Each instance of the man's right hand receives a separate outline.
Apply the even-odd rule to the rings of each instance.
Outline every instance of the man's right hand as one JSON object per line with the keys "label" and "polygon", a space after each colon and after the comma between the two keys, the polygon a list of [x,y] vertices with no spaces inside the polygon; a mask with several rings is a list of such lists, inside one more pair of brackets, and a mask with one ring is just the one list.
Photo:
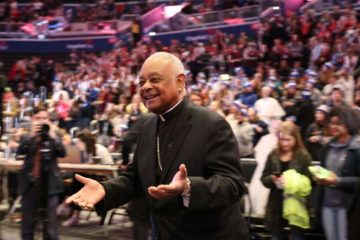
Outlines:
{"label": "man's right hand", "polygon": [[42,127],[42,126],[41,122],[37,121],[33,121],[32,120],[30,133],[32,137],[33,137],[37,136],[40,131]]}
{"label": "man's right hand", "polygon": [[89,210],[93,209],[95,205],[105,197],[105,190],[104,188],[99,182],[89,178],[84,177],[80,175],[76,174],[75,177],[78,181],[84,184],[83,188],[73,195],[66,199],[66,204],[74,203],[84,209],[88,209]]}

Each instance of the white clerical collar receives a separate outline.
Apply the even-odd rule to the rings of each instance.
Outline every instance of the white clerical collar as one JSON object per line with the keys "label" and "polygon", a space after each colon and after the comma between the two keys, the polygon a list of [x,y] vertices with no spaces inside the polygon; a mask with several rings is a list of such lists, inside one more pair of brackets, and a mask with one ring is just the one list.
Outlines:
{"label": "white clerical collar", "polygon": [[181,103],[184,98],[184,97],[182,98],[172,107],[168,110],[162,114],[157,115],[159,116],[159,117],[162,121],[166,121],[166,120],[163,115],[164,115],[170,112],[174,109]]}

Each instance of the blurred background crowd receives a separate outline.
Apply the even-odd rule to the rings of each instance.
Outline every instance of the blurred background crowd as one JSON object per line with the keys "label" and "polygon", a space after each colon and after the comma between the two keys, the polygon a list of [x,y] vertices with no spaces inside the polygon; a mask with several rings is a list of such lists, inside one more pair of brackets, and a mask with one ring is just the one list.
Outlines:
{"label": "blurred background crowd", "polygon": [[[350,108],[355,111],[360,111],[360,32],[359,11],[353,8],[350,1],[339,1],[328,11],[317,12],[310,8],[301,13],[277,14],[262,18],[253,27],[255,37],[244,32],[228,34],[215,30],[208,42],[197,41],[181,42],[174,38],[168,46],[159,41],[151,41],[148,37],[138,38],[131,36],[126,40],[120,40],[112,51],[97,53],[81,51],[73,51],[66,56],[65,61],[59,61],[39,55],[27,56],[17,60],[3,75],[6,80],[3,95],[3,142],[14,154],[21,135],[29,129],[34,108],[44,104],[47,108],[52,122],[59,127],[57,134],[68,146],[81,130],[90,128],[97,144],[102,146],[109,154],[122,152],[122,157],[113,154],[108,162],[117,161],[125,168],[128,163],[131,150],[121,144],[136,123],[147,111],[138,94],[138,73],[143,62],[150,55],[158,51],[166,51],[179,57],[187,69],[187,97],[196,104],[209,108],[227,119],[237,139],[242,158],[252,158],[256,157],[256,147],[263,137],[276,132],[277,127],[285,122],[291,122],[298,126],[301,138],[313,161],[321,161],[323,156],[321,151],[332,139],[330,118],[334,108]],[[91,3],[82,2],[75,14],[64,12],[69,22],[98,21],[120,18],[122,14],[143,14],[158,6],[153,2],[147,1],[130,8],[126,2],[115,5],[114,0],[99,0]],[[56,15],[63,2],[55,0],[34,0],[27,8],[19,10],[17,0],[7,0],[0,10],[0,21],[31,21],[43,16]],[[260,1],[213,1],[209,0],[198,4],[188,0],[181,13],[190,14],[256,5]],[[76,224],[76,220],[66,224]]]}

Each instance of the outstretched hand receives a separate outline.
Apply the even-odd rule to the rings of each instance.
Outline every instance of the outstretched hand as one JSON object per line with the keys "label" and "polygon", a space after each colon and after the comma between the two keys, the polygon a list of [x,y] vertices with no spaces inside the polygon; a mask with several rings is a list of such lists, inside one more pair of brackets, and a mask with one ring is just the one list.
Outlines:
{"label": "outstretched hand", "polygon": [[74,203],[84,209],[89,209],[87,210],[93,209],[95,204],[96,204],[104,198],[105,194],[105,190],[103,186],[97,181],[93,180],[94,179],[84,177],[80,175],[76,174],[75,176],[76,180],[84,184],[84,185],[79,191],[68,198],[66,200],[66,204]]}
{"label": "outstretched hand", "polygon": [[187,172],[186,168],[184,164],[179,165],[179,171],[175,174],[171,182],[172,183],[158,185],[157,187],[153,186],[149,187],[148,189],[148,193],[153,197],[157,199],[165,199],[174,197],[183,193],[188,183],[187,182]]}
{"label": "outstretched hand", "polygon": [[321,185],[332,185],[336,184],[338,180],[338,176],[333,172],[331,172],[331,174],[326,178],[317,178],[315,177],[316,182]]}

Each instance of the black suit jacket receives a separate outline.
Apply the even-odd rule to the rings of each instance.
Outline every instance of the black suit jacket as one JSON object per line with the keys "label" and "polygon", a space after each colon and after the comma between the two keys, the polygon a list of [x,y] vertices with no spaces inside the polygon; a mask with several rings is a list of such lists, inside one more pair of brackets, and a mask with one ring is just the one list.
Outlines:
{"label": "black suit jacket", "polygon": [[157,115],[152,117],[146,121],[140,134],[133,162],[120,176],[103,183],[106,193],[104,201],[97,206],[98,213],[105,211],[123,204],[134,198],[145,199],[148,206],[147,211],[142,213],[144,217],[150,212],[158,227],[161,240],[168,239],[227,239],[248,239],[248,229],[242,216],[239,201],[244,192],[243,178],[241,174],[239,158],[240,159],[237,142],[229,125],[223,117],[207,109],[193,105],[186,100],[185,107],[179,115],[175,131],[170,141],[169,148],[163,168],[160,184],[169,184],[182,162],[186,165],[191,185],[191,196],[188,208],[184,207],[181,196],[165,200],[158,200],[151,198],[147,191],[148,187],[157,185],[155,176],[156,158],[156,135]]}
{"label": "black suit jacket", "polygon": [[[47,174],[47,194],[58,194],[63,192],[64,188],[58,165],[57,158],[64,157],[66,153],[65,149],[61,142],[52,139],[48,141],[49,146],[47,148],[50,150],[48,159],[41,159],[41,167]],[[17,151],[17,155],[25,155],[24,163],[22,167],[20,179],[21,195],[25,192],[28,187],[30,183],[34,181],[34,177],[32,176],[32,172],[34,160],[35,153],[38,146],[35,145],[36,139],[33,137],[24,137],[20,143]]]}

